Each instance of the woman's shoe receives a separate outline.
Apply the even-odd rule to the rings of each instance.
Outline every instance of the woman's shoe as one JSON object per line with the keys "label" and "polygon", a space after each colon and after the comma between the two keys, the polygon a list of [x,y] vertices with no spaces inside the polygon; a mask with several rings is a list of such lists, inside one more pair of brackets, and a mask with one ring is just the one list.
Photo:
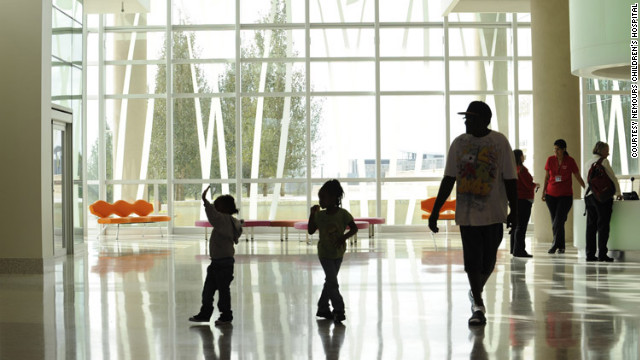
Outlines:
{"label": "woman's shoe", "polygon": [[548,250],[548,254],[554,254],[556,252],[557,248],[558,247],[553,247]]}

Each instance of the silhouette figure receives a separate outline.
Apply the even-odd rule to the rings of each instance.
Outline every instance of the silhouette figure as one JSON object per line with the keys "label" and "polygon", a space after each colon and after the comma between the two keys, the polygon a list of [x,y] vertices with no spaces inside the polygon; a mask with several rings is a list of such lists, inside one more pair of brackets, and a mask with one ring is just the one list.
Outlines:
{"label": "silhouette figure", "polygon": [[336,323],[333,327],[333,332],[331,329],[333,324],[331,321],[323,320],[317,320],[318,329],[318,333],[321,339],[326,357],[327,360],[336,360],[340,358],[340,350],[344,340],[346,328],[342,323]]}

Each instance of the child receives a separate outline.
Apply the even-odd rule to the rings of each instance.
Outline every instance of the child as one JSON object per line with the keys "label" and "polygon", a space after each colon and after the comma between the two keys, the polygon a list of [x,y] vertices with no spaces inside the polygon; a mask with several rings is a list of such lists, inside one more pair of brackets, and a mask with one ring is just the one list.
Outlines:
{"label": "child", "polygon": [[[331,319],[338,323],[346,319],[343,299],[339,291],[338,274],[346,248],[346,240],[356,234],[358,230],[351,214],[340,206],[344,193],[339,181],[334,179],[326,182],[318,192],[319,204],[311,207],[308,225],[308,233],[313,234],[319,229],[318,256],[325,273],[325,283],[318,304],[318,308],[316,316]],[[330,309],[329,300],[333,308],[333,313]],[[348,225],[349,230],[345,235],[345,230]],[[326,209],[320,212],[320,208]]]}
{"label": "child", "polygon": [[188,319],[193,322],[208,322],[213,312],[214,292],[219,291],[218,307],[220,314],[219,319],[215,321],[215,325],[230,324],[233,318],[231,308],[230,284],[233,279],[234,265],[234,247],[242,233],[242,227],[241,222],[231,215],[238,213],[234,199],[231,195],[222,195],[216,198],[213,205],[207,200],[206,195],[210,186],[201,194],[208,220],[213,227],[209,244],[209,251],[211,262],[207,269],[207,274],[202,293],[202,305],[199,313]]}

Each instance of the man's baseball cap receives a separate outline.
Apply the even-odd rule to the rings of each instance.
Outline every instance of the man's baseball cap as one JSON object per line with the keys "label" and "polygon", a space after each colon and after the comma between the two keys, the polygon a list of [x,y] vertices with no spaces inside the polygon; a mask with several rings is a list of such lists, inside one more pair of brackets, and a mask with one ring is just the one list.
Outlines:
{"label": "man's baseball cap", "polygon": [[485,103],[481,101],[472,101],[465,112],[458,112],[459,115],[470,115],[475,116],[480,119],[490,120],[492,116],[492,112],[489,106]]}

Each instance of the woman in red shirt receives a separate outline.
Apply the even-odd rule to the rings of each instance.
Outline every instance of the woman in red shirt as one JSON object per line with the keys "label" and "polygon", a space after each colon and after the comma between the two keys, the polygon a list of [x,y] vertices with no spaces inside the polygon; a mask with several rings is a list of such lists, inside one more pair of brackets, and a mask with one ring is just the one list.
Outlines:
{"label": "woman in red shirt", "polygon": [[545,165],[546,172],[543,189],[542,200],[546,202],[550,213],[552,222],[553,238],[552,247],[547,251],[550,255],[557,251],[561,254],[565,252],[565,236],[564,225],[567,219],[568,212],[571,208],[573,200],[572,179],[572,174],[584,189],[585,184],[581,176],[575,161],[566,150],[566,143],[564,139],[559,139],[554,142],[554,155],[549,157]]}
{"label": "woman in red shirt", "polygon": [[525,250],[525,237],[531,213],[531,209],[534,198],[534,190],[540,186],[539,184],[534,182],[532,177],[528,170],[523,163],[525,159],[523,152],[519,149],[513,150],[516,162],[518,178],[517,180],[518,202],[518,221],[516,227],[511,230],[510,245],[510,250],[514,257],[533,257]]}

